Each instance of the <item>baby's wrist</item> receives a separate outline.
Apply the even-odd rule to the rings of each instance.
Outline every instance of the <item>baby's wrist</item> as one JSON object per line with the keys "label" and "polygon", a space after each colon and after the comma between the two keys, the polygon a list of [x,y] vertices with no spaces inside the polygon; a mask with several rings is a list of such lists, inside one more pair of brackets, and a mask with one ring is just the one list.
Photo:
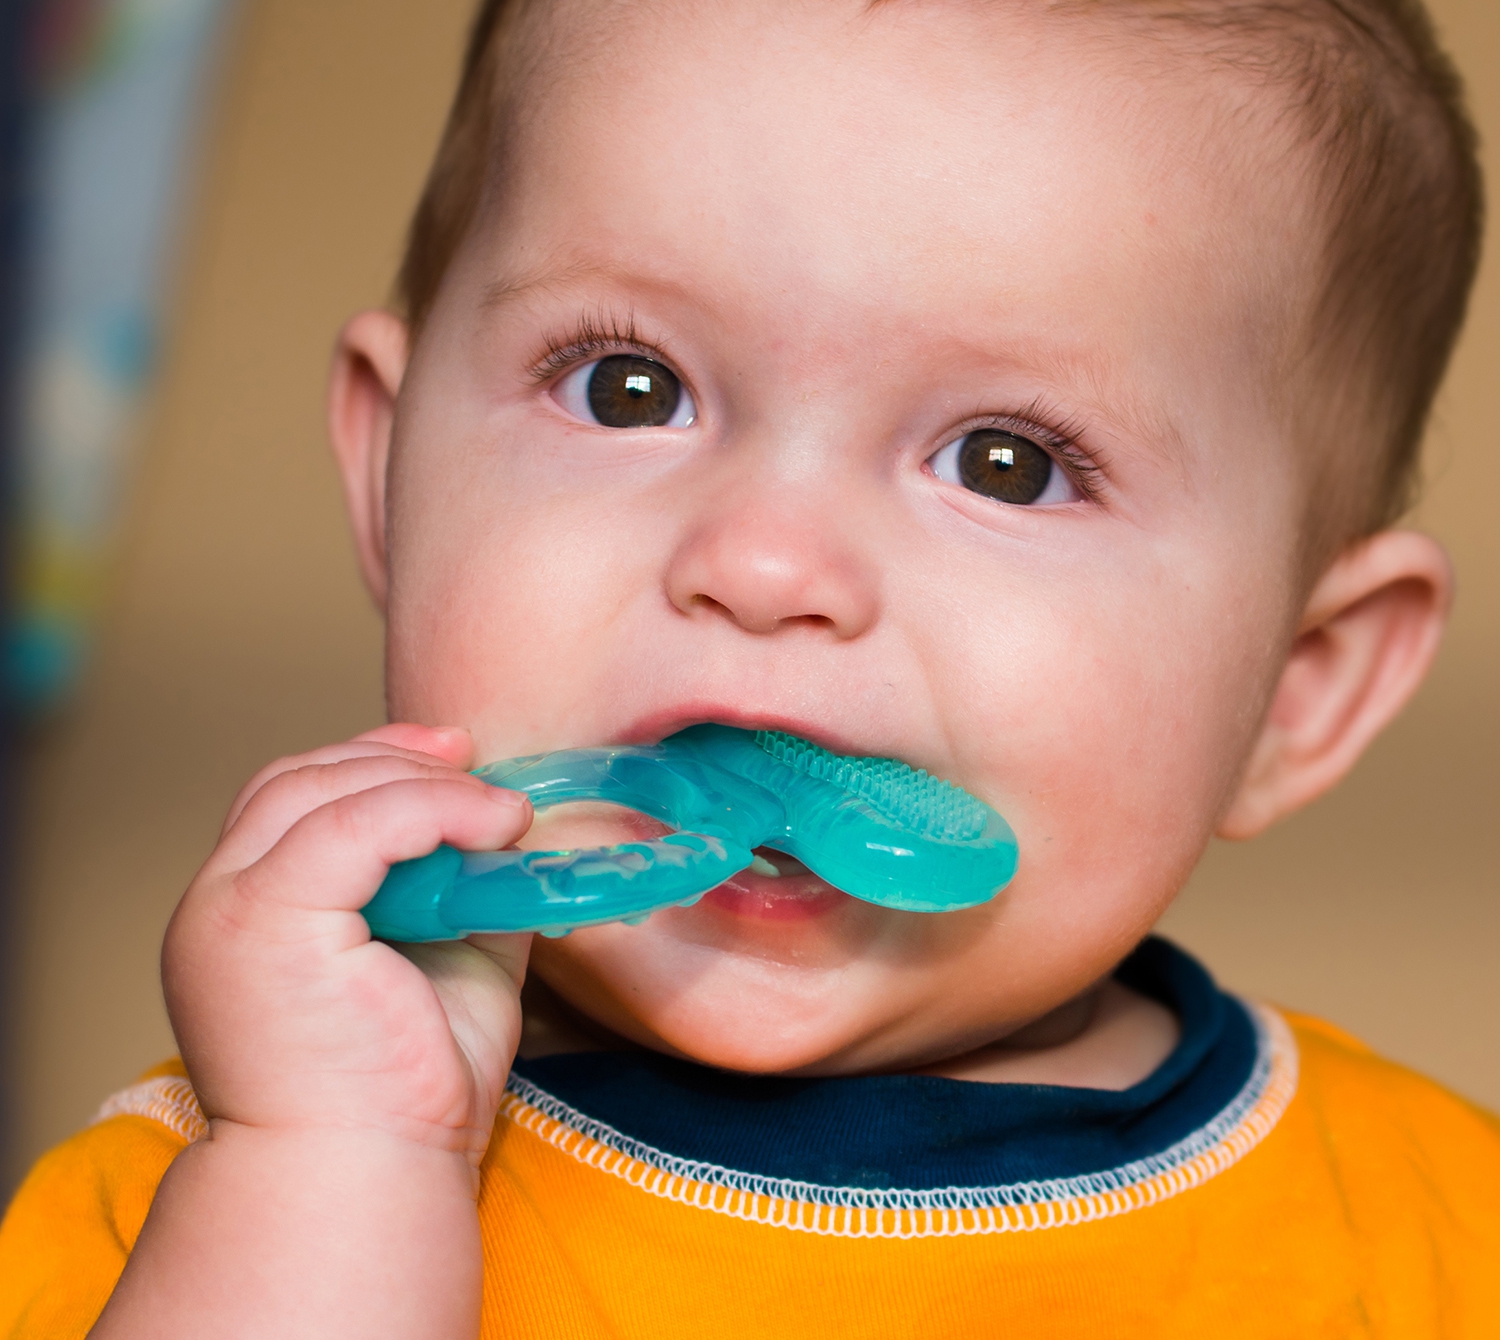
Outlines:
{"label": "baby's wrist", "polygon": [[125,1271],[94,1333],[102,1339],[235,1334],[358,1336],[365,1340],[437,1340],[476,1334],[482,1270],[474,1165],[462,1155],[377,1129],[322,1126],[268,1127],[217,1119],[206,1137],[189,1146],[168,1169]]}
{"label": "baby's wrist", "polygon": [[378,1199],[383,1186],[418,1179],[425,1188],[436,1191],[446,1187],[471,1203],[477,1194],[478,1166],[484,1151],[461,1131],[443,1131],[414,1123],[388,1128],[377,1125],[310,1122],[259,1124],[216,1115],[210,1118],[208,1137],[198,1145],[209,1160],[251,1164],[262,1163],[289,1179],[301,1170],[319,1180],[343,1169],[352,1186],[364,1186]]}

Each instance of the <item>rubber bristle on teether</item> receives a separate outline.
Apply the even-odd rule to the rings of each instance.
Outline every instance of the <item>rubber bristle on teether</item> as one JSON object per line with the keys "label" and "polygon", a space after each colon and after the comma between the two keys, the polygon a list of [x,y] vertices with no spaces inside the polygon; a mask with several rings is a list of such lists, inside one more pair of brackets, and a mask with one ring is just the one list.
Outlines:
{"label": "rubber bristle on teether", "polygon": [[816,745],[783,732],[758,731],[754,742],[772,757],[813,778],[824,780],[856,795],[889,820],[927,836],[956,841],[969,841],[981,835],[989,813],[988,808],[961,788],[895,760],[836,755]]}

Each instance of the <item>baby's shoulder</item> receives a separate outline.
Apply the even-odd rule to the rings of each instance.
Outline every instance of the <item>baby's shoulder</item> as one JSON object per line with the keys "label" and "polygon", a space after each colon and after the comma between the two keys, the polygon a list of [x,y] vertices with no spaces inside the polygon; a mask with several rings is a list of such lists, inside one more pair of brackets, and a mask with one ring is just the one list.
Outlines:
{"label": "baby's shoulder", "polygon": [[1469,1226],[1481,1227],[1500,1245],[1500,1119],[1423,1075],[1381,1056],[1339,1027],[1311,1016],[1287,1013],[1299,1054],[1298,1095],[1287,1116],[1345,1189],[1362,1201],[1376,1201],[1411,1212],[1424,1205]]}
{"label": "baby's shoulder", "polygon": [[1284,1011],[1299,1046],[1301,1075],[1298,1088],[1351,1135],[1363,1133],[1375,1138],[1413,1138],[1423,1143],[1433,1134],[1474,1144],[1474,1153],[1500,1154],[1500,1118],[1408,1067],[1381,1056],[1358,1038],[1333,1024],[1312,1016]]}

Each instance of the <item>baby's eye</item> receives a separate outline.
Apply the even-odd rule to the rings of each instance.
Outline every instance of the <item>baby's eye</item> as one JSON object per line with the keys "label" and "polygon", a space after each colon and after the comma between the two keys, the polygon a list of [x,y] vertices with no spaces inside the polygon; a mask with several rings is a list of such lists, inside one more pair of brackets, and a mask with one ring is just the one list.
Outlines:
{"label": "baby's eye", "polygon": [[553,394],[562,407],[581,420],[612,428],[687,427],[694,421],[696,411],[692,400],[675,374],[659,361],[633,355],[611,355],[585,364],[569,372],[558,384]]}
{"label": "baby's eye", "polygon": [[1081,495],[1066,472],[1049,453],[1035,443],[1016,434],[1000,430],[985,429],[973,431],[943,447],[927,461],[935,476],[995,500],[1016,505],[1040,505],[1077,501]]}

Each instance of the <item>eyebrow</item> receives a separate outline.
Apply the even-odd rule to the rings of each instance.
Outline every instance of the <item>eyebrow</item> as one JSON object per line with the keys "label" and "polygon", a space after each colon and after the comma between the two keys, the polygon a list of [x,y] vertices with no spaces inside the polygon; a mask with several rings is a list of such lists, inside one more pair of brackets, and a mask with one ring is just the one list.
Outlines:
{"label": "eyebrow", "polygon": [[586,280],[603,281],[623,287],[650,287],[655,288],[678,287],[669,281],[652,279],[639,273],[614,266],[584,261],[576,261],[560,268],[545,264],[509,278],[501,278],[490,281],[482,289],[480,305],[483,310],[495,310],[521,300],[533,293],[562,287]]}
{"label": "eyebrow", "polygon": [[1179,422],[1166,405],[1153,405],[1136,393],[1128,373],[1101,359],[1096,351],[1086,350],[1076,355],[1056,349],[1046,350],[1039,366],[1054,375],[1060,384],[1079,386],[1087,408],[1080,411],[1092,420],[1104,419],[1115,424],[1129,442],[1147,449],[1175,464],[1184,464],[1189,454],[1188,442]]}
{"label": "eyebrow", "polygon": [[1055,406],[1077,422],[1081,434],[1092,439],[1099,425],[1108,423],[1125,442],[1140,447],[1174,464],[1182,464],[1189,456],[1188,438],[1167,404],[1153,404],[1136,392],[1130,373],[1096,348],[1036,344],[1025,337],[985,342],[966,334],[955,336],[953,345],[981,358],[1030,369],[1056,390],[1043,394],[1042,403],[1052,407],[1061,395],[1073,403]]}

